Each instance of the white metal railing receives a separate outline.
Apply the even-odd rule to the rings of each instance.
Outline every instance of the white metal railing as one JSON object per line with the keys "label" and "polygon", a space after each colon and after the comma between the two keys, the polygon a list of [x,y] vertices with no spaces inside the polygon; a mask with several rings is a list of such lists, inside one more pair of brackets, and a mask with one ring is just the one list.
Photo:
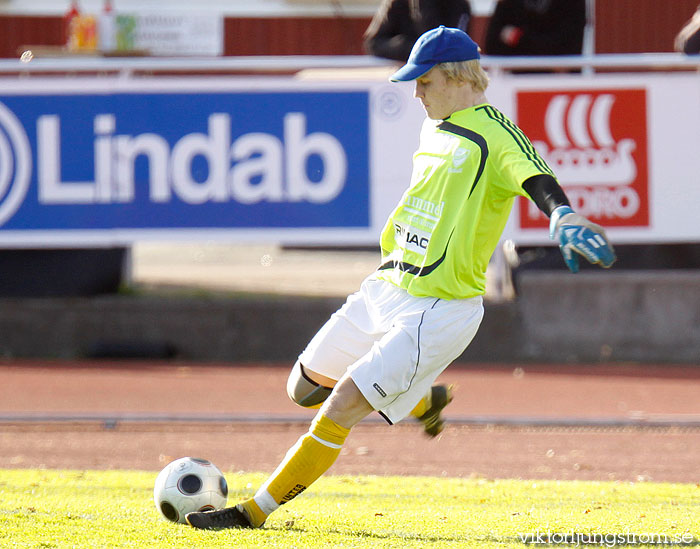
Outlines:
{"label": "white metal railing", "polygon": [[[134,58],[90,57],[86,56],[33,58],[27,62],[16,59],[0,60],[0,74],[20,74],[25,75],[55,73],[88,73],[130,75],[136,73],[149,73],[156,74],[160,72],[224,73],[239,72],[266,73],[293,72],[304,69],[339,68],[349,69],[390,66],[397,63],[370,56],[349,56],[238,56],[215,58],[168,58],[146,57]],[[535,69],[581,69],[589,73],[597,69],[642,69],[647,70],[700,69],[700,55],[686,55],[674,53],[645,53],[641,54],[606,54],[575,56],[529,57],[504,57],[484,56],[481,64],[495,72]]]}
{"label": "white metal railing", "polygon": [[595,69],[647,69],[658,70],[681,69],[700,69],[700,55],[688,55],[677,53],[642,53],[638,54],[599,54],[575,56],[507,57],[484,56],[481,63],[486,67],[500,71],[519,69],[581,69],[585,72],[591,72]]}
{"label": "white metal railing", "polygon": [[0,60],[0,74],[5,73],[112,73],[129,74],[137,72],[157,73],[162,72],[260,72],[293,72],[304,69],[325,68],[356,68],[390,66],[392,62],[370,56],[236,56],[213,58],[186,57],[182,58],[156,57],[99,57],[87,56],[34,58],[28,62],[18,60]]}

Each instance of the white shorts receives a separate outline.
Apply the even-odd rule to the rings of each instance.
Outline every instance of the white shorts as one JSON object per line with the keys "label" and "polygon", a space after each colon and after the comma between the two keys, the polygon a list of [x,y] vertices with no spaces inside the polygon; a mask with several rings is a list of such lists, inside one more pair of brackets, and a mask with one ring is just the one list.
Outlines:
{"label": "white shorts", "polygon": [[335,380],[339,379],[347,372],[370,404],[392,424],[404,419],[427,392],[439,374],[461,354],[476,334],[483,315],[483,301],[481,297],[458,300],[447,300],[429,297],[415,298],[393,284],[370,277],[363,282],[359,291],[349,296],[346,302],[323,326],[300,355],[299,360],[305,368]]}

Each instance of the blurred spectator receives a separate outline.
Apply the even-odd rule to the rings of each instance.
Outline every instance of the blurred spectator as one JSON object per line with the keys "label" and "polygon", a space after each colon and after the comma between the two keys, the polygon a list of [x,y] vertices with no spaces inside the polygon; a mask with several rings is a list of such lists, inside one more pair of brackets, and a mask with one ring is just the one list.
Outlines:
{"label": "blurred spectator", "polygon": [[684,26],[675,38],[674,46],[676,51],[688,54],[696,54],[700,53],[700,6],[698,6],[697,10],[689,21]]}
{"label": "blurred spectator", "polygon": [[586,22],[586,0],[499,0],[488,26],[485,43],[486,53],[490,55],[523,55],[577,55],[582,53],[584,33]]}
{"label": "blurred spectator", "polygon": [[406,62],[417,38],[425,32],[441,25],[458,28],[466,32],[471,13],[471,7],[468,0],[383,0],[365,33],[364,41],[365,49],[369,54],[379,57]]}

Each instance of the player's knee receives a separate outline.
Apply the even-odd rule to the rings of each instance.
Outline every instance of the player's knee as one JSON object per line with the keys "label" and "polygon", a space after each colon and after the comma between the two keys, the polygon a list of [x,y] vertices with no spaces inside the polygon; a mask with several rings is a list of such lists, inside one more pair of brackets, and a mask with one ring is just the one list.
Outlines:
{"label": "player's knee", "polygon": [[299,361],[297,361],[291,371],[287,385],[287,392],[290,399],[301,406],[311,408],[320,406],[328,397],[333,389],[325,387],[311,380],[304,372],[303,367]]}

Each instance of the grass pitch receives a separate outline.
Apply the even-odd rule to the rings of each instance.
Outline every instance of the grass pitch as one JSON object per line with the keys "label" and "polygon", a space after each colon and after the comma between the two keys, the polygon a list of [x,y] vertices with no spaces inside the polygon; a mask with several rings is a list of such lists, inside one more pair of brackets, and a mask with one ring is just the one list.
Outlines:
{"label": "grass pitch", "polygon": [[[208,532],[166,522],[156,511],[152,497],[155,472],[102,471],[0,470],[0,547],[68,548],[125,547],[149,548],[290,547],[415,548],[463,548],[565,546],[614,547],[700,546],[700,484],[529,481],[406,477],[327,476],[271,516],[263,529]],[[228,473],[229,506],[252,494],[267,475]]]}

